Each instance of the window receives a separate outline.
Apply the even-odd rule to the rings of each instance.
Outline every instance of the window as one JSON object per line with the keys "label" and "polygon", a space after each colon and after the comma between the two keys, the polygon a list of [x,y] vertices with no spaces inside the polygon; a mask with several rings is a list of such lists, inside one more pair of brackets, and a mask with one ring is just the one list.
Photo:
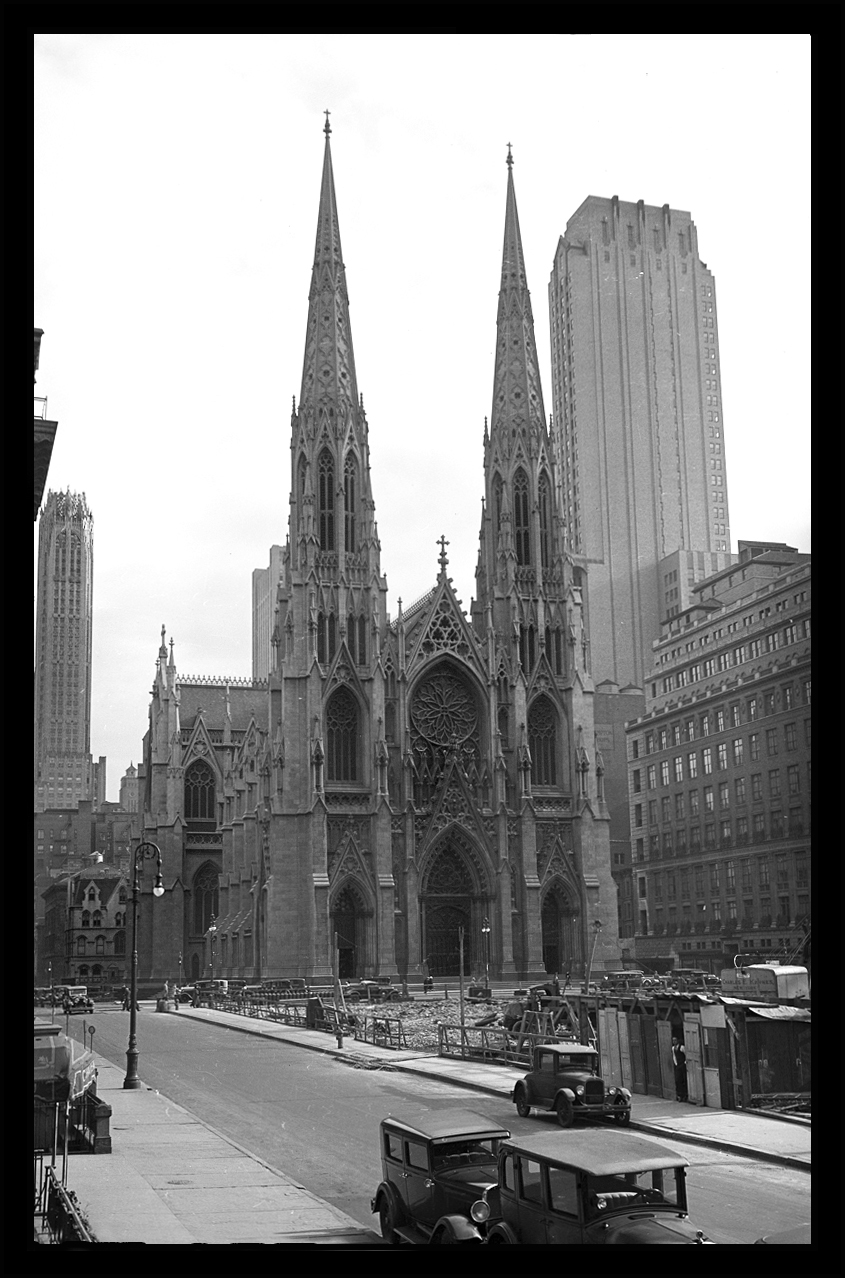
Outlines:
{"label": "window", "polygon": [[796,887],[803,888],[809,886],[808,865],[806,852],[801,851],[796,853],[794,858]]}
{"label": "window", "polygon": [[765,817],[763,813],[755,813],[753,819],[753,836],[755,841],[759,841],[765,838]]}
{"label": "window", "polygon": [[334,464],[329,450],[325,449],[320,454],[318,465],[318,515],[320,547],[322,551],[333,551],[335,547],[334,516],[335,487],[334,480]]}
{"label": "window", "polygon": [[704,809],[705,813],[714,812],[714,794],[712,786],[704,786]]}
{"label": "window", "polygon": [[717,762],[719,770],[725,770],[727,767],[727,742],[721,742],[717,747]]}
{"label": "window", "polygon": [[538,786],[556,786],[556,715],[554,707],[547,697],[541,696],[530,706],[528,718],[528,732],[532,783]]}
{"label": "window", "polygon": [[185,772],[184,794],[185,820],[216,821],[215,786],[214,775],[208,764],[203,761],[194,761]]}
{"label": "window", "polygon": [[729,786],[727,782],[719,784],[719,802],[720,808],[725,808],[729,807]]}
{"label": "window", "polygon": [[737,804],[743,804],[746,800],[746,784],[744,776],[735,779],[734,785],[735,791],[735,799]]}
{"label": "window", "polygon": [[715,827],[713,823],[705,823],[705,848],[712,849],[716,847],[715,832]]}
{"label": "window", "polygon": [[344,466],[345,538],[345,553],[354,553],[356,549],[356,464],[353,457],[348,456]]}
{"label": "window", "polygon": [[788,752],[796,751],[797,747],[796,725],[793,723],[784,725],[784,730],[786,746]]}
{"label": "window", "polygon": [[672,744],[678,747],[681,743],[681,728],[680,724],[674,724],[672,728]]}
{"label": "window", "polygon": [[551,562],[551,501],[549,480],[545,474],[541,474],[538,486],[538,496],[540,531],[541,565],[543,569],[549,569]]}
{"label": "window", "polygon": [[766,743],[767,753],[770,757],[778,755],[778,738],[777,729],[773,729],[766,730]]}
{"label": "window", "polygon": [[650,754],[654,752],[654,736],[652,732],[647,732],[645,738],[646,754]]}
{"label": "window", "polygon": [[663,824],[671,820],[671,803],[669,795],[663,797],[661,801],[662,809],[661,815]]}
{"label": "window", "polygon": [[784,685],[781,690],[782,696],[782,708],[786,710],[791,710],[793,707],[793,690],[792,685]]}
{"label": "window", "polygon": [[712,749],[709,747],[705,747],[702,752],[703,774],[707,775],[711,774],[713,769],[712,756]]}
{"label": "window", "polygon": [[677,793],[675,796],[675,820],[683,820],[685,817],[685,797],[683,793]]}
{"label": "window", "polygon": [[709,868],[709,882],[711,894],[718,893],[720,889],[720,868],[718,863],[712,863]]}
{"label": "window", "polygon": [[194,879],[193,887],[194,909],[194,933],[199,936],[207,931],[213,917],[217,917],[219,910],[219,892],[218,888],[219,880],[218,872],[213,865],[207,863],[198,872]]}
{"label": "window", "polygon": [[701,736],[707,736],[710,734],[710,718],[709,714],[701,715]]}
{"label": "window", "polygon": [[751,779],[752,800],[756,802],[762,801],[762,774],[752,774]]}
{"label": "window", "polygon": [[686,722],[686,737],[687,741],[691,741],[695,739],[695,724],[694,719],[688,719]]}
{"label": "window", "polygon": [[767,717],[775,713],[775,701],[774,692],[765,692],[763,697],[764,713]]}
{"label": "window", "polygon": [[701,835],[699,827],[695,826],[690,830],[690,847],[691,851],[695,852],[699,850],[701,845]]}
{"label": "window", "polygon": [[331,696],[326,710],[327,764],[327,780],[353,782],[358,780],[357,758],[358,748],[358,712],[356,700],[348,689],[341,688]]}
{"label": "window", "polygon": [[647,786],[648,790],[654,790],[656,787],[656,770],[654,765],[649,765],[647,771]]}
{"label": "window", "polygon": [[520,1156],[519,1160],[520,1180],[520,1193],[522,1198],[530,1202],[542,1204],[541,1166],[539,1162]]}
{"label": "window", "polygon": [[758,859],[758,884],[761,889],[768,889],[770,885],[770,872],[768,859],[762,857]]}
{"label": "window", "polygon": [[681,783],[683,780],[683,761],[681,756],[676,756],[673,761],[674,775],[675,783]]}
{"label": "window", "polygon": [[576,1187],[576,1178],[574,1173],[561,1168],[549,1166],[548,1171],[550,1206],[553,1211],[577,1217],[578,1213],[578,1197]]}
{"label": "window", "polygon": [[743,738],[737,738],[732,741],[733,762],[735,766],[741,766],[743,763]]}
{"label": "window", "polygon": [[696,818],[699,814],[699,792],[696,790],[689,792],[689,799],[690,815]]}
{"label": "window", "polygon": [[667,729],[664,728],[659,730],[659,746],[660,750],[664,750],[668,748],[669,741]]}
{"label": "window", "polygon": [[768,774],[769,778],[769,793],[771,797],[779,797],[781,792],[780,783],[780,769],[771,769]]}
{"label": "window", "polygon": [[331,663],[334,658],[336,647],[336,635],[337,631],[335,613],[327,614],[320,612],[317,619],[317,660],[323,665]]}
{"label": "window", "polygon": [[653,826],[657,824],[657,800],[649,800],[649,825]]}
{"label": "window", "polygon": [[632,773],[632,787],[634,793],[641,793],[641,771],[638,769],[634,769]]}
{"label": "window", "polygon": [[800,792],[800,778],[798,765],[790,765],[787,770],[788,776],[788,791],[790,795],[798,795]]}
{"label": "window", "polygon": [[751,697],[747,703],[747,716],[750,721],[756,720],[758,708],[756,697]]}
{"label": "window", "polygon": [[720,841],[722,846],[730,846],[732,839],[732,830],[730,820],[723,820],[720,824]]}
{"label": "window", "polygon": [[[811,704],[811,679],[807,679],[803,681],[803,699],[806,706]],[[39,837],[43,837],[43,835],[39,833]]]}
{"label": "window", "polygon": [[642,804],[637,803],[634,807],[634,824],[635,828],[641,828],[643,823],[642,816]]}
{"label": "window", "polygon": [[749,754],[751,761],[757,761],[760,757],[760,746],[759,733],[754,733],[749,736]]}
{"label": "window", "polygon": [[670,777],[669,760],[663,760],[660,765],[661,785],[665,786],[670,784]]}
{"label": "window", "polygon": [[725,715],[723,709],[718,709],[715,713],[715,728],[716,732],[720,732],[724,731],[725,725]]}
{"label": "window", "polygon": [[770,814],[770,833],[772,838],[779,838],[783,837],[783,815],[781,811],[777,810],[773,810]]}
{"label": "window", "polygon": [[687,756],[688,775],[690,779],[695,779],[698,773],[697,764],[697,756],[696,752],[690,752]]}
{"label": "window", "polygon": [[639,738],[632,738],[632,758],[636,760],[639,756]]}
{"label": "window", "polygon": [[519,468],[514,478],[514,521],[515,543],[517,563],[524,566],[530,564],[530,519],[529,488],[528,479],[523,469]]}
{"label": "window", "polygon": [[740,716],[740,707],[738,703],[734,703],[730,708],[731,720],[731,726],[735,727],[739,726],[741,721]]}

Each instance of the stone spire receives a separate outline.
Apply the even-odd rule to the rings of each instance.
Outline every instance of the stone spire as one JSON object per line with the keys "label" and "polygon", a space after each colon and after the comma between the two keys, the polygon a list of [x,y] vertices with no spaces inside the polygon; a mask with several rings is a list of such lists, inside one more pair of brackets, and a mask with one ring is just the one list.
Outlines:
{"label": "stone spire", "polygon": [[497,323],[497,340],[491,425],[491,440],[506,430],[510,434],[514,426],[519,434],[527,427],[533,431],[539,430],[544,439],[547,435],[533,325],[533,320],[522,245],[513,177],[513,157],[508,143],[508,172],[504,240]]}
{"label": "stone spire", "polygon": [[325,128],[325,146],[314,259],[309,297],[309,311],[299,410],[300,419],[309,418],[312,426],[319,428],[324,419],[334,435],[356,417],[359,404],[348,309],[349,304],[341,244],[330,144],[330,128],[327,117]]}

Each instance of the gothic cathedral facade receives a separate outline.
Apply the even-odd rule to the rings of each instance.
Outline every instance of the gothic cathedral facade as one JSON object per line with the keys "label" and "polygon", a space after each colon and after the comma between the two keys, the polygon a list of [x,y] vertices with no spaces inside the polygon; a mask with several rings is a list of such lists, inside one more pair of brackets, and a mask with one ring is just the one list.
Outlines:
{"label": "gothic cathedral facade", "polygon": [[357,384],[327,122],[324,160],[301,392],[292,412],[290,518],[276,605],[268,680],[181,680],[162,636],[145,745],[145,835],[163,848],[167,904],[143,911],[151,976],[195,978],[213,962],[215,975],[259,980],[276,977],[457,977],[462,943],[464,970],[518,983],[553,972],[581,975],[618,966],[617,909],[601,757],[594,742],[593,697],[580,577],[564,545],[549,427],[544,412],[510,156],[492,413],[484,435],[484,498],[475,597],[467,618],[453,589],[443,537],[436,582],[425,598],[389,619],[369,466],[368,424]]}

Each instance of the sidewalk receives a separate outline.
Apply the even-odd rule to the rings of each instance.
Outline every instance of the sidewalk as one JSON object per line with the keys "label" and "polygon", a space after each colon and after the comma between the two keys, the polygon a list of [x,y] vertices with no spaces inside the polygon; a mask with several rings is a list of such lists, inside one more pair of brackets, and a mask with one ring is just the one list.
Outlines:
{"label": "sidewalk", "polygon": [[[239,1243],[334,1244],[364,1248],[382,1246],[382,1239],[167,1098],[150,1089],[123,1091],[123,1070],[95,1053],[98,1069],[97,1094],[112,1106],[112,1155],[71,1155],[67,1179],[99,1243]],[[668,1140],[673,1138],[810,1171],[810,1123],[735,1111],[715,1110],[634,1094],[631,1128]],[[399,1071],[438,1079],[507,1101],[524,1070],[480,1062],[431,1056],[413,1050],[393,1051],[348,1039],[340,1049],[332,1035],[210,1009],[182,1007],[175,1015],[212,1022],[231,1030],[282,1041],[345,1060],[361,1068]]]}
{"label": "sidewalk", "polygon": [[123,1088],[124,1071],[95,1053],[98,1070],[97,1093],[112,1106],[111,1132],[114,1152],[108,1156],[70,1155],[67,1188],[75,1194],[97,1243],[174,1244],[331,1244],[368,1249],[384,1245],[378,1233],[365,1228],[157,1092],[144,1087],[126,1092]]}

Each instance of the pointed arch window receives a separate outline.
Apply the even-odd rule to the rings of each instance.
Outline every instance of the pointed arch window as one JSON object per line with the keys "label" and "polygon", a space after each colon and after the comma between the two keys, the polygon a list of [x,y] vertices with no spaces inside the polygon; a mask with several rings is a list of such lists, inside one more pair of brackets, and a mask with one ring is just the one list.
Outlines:
{"label": "pointed arch window", "polygon": [[529,494],[528,478],[524,470],[520,468],[516,472],[513,485],[514,497],[514,525],[516,558],[519,565],[530,565],[531,559],[530,553]]}
{"label": "pointed arch window", "polygon": [[318,467],[319,509],[318,513],[320,546],[322,551],[333,551],[335,547],[334,506],[335,495],[334,488],[334,462],[328,450],[324,449],[320,454]]}
{"label": "pointed arch window", "polygon": [[559,627],[552,628],[547,626],[545,632],[546,653],[547,659],[554,673],[560,677],[564,672],[563,665],[563,649],[562,634]]}
{"label": "pointed arch window", "polygon": [[348,689],[342,687],[331,698],[326,709],[327,781],[353,782],[358,780],[358,708],[354,697]]}
{"label": "pointed arch window", "polygon": [[185,821],[215,822],[215,783],[212,771],[208,764],[203,761],[197,760],[189,766],[185,773],[184,794]]}
{"label": "pointed arch window", "polygon": [[493,497],[495,529],[497,535],[500,533],[502,520],[503,494],[503,482],[500,474],[496,472],[493,477]]}
{"label": "pointed arch window", "polygon": [[545,473],[540,476],[538,488],[541,563],[542,569],[549,569],[551,561],[551,502],[550,487],[548,478]]}
{"label": "pointed arch window", "polygon": [[115,934],[114,941],[114,950],[115,954],[125,954],[126,950],[126,935],[125,931],[119,931]]}
{"label": "pointed arch window", "polygon": [[547,697],[542,696],[533,702],[529,710],[528,721],[528,740],[531,759],[531,774],[532,785],[541,786],[553,786],[557,784],[557,744],[556,739],[557,717],[553,704]]}
{"label": "pointed arch window", "polygon": [[534,668],[536,657],[536,644],[535,629],[533,625],[520,627],[519,650],[520,661],[523,671],[526,676],[530,675]]}
{"label": "pointed arch window", "polygon": [[345,461],[344,472],[345,532],[345,553],[354,553],[356,549],[356,476],[357,468],[353,456],[348,456]]}
{"label": "pointed arch window", "polygon": [[86,928],[90,927],[90,914],[87,910],[82,912],[81,921],[81,927]]}
{"label": "pointed arch window", "polygon": [[300,503],[302,503],[305,495],[306,480],[307,464],[305,455],[301,454],[299,458],[298,467],[298,473],[297,486]]}
{"label": "pointed arch window", "polygon": [[194,903],[194,934],[200,935],[206,932],[213,918],[217,916],[219,911],[219,879],[217,871],[213,865],[207,864],[198,871],[194,881],[193,889]]}
{"label": "pointed arch window", "polygon": [[325,614],[319,612],[317,627],[317,654],[319,663],[325,665],[331,663],[336,651],[336,619],[333,613]]}

